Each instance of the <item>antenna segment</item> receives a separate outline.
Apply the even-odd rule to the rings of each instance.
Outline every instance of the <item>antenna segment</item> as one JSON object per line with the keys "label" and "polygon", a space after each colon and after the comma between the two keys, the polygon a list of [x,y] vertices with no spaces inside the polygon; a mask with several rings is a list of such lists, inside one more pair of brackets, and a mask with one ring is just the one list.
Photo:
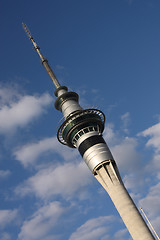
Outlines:
{"label": "antenna segment", "polygon": [[158,235],[152,225],[147,216],[142,208],[140,208],[140,209],[147,221],[149,225],[153,231],[158,240],[160,240],[159,236]]}
{"label": "antenna segment", "polygon": [[27,24],[22,23],[22,25],[30,40],[32,41],[34,48],[40,57],[41,60],[43,65],[48,73],[50,77],[56,88],[59,88],[61,86],[56,77],[49,64],[48,65],[48,60],[41,54],[40,49],[40,48],[36,43],[33,38],[33,37],[30,32],[26,25]]}

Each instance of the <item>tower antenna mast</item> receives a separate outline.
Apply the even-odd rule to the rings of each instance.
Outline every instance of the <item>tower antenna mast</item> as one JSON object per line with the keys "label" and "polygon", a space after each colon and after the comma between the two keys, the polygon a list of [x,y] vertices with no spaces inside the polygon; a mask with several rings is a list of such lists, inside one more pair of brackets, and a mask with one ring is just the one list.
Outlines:
{"label": "tower antenna mast", "polygon": [[34,48],[40,57],[42,63],[49,75],[56,88],[59,88],[60,86],[60,84],[57,79],[49,64],[47,59],[42,55],[40,51],[40,47],[38,46],[34,40],[32,35],[31,34],[31,33],[28,28],[26,24],[22,23],[22,25],[27,35],[33,44]]}
{"label": "tower antenna mast", "polygon": [[149,225],[153,231],[158,240],[160,240],[160,239],[157,233],[149,220],[147,216],[142,208],[140,208],[140,209],[143,214]]}
{"label": "tower antenna mast", "polygon": [[57,98],[55,102],[55,108],[63,113],[65,120],[58,129],[57,137],[60,143],[64,144],[72,148],[77,148],[89,168],[95,177],[108,193],[119,213],[133,239],[134,240],[153,240],[155,239],[126,189],[121,178],[117,165],[102,135],[105,123],[105,116],[103,112],[97,109],[83,109],[78,102],[79,98],[77,93],[73,92],[68,92],[68,88],[65,86],[61,86],[58,81],[49,65],[47,60],[43,56],[40,51],[40,49],[35,42],[31,34],[25,24],[22,24],[29,38],[32,42],[41,59],[44,66],[56,87],[55,94]]}

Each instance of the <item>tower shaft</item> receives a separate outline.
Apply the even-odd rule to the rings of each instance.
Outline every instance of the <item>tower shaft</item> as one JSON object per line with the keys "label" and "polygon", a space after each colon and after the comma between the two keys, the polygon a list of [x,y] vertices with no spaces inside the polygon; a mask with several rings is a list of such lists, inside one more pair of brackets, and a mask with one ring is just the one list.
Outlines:
{"label": "tower shaft", "polygon": [[153,240],[154,238],[152,234],[146,224],[139,212],[133,201],[127,191],[121,179],[116,165],[114,161],[107,161],[107,162],[98,167],[96,171],[95,172],[95,176],[96,178],[108,193],[114,204],[122,219],[131,235],[134,240]]}
{"label": "tower shaft", "polygon": [[127,191],[123,183],[114,159],[106,143],[103,138],[102,134],[104,129],[105,119],[105,115],[100,110],[96,109],[82,109],[78,102],[79,97],[77,93],[73,92],[68,92],[68,88],[60,85],[47,61],[40,52],[40,49],[34,41],[30,33],[25,24],[23,26],[34,46],[41,59],[44,66],[52,80],[56,88],[55,94],[57,98],[55,104],[56,109],[62,112],[65,118],[65,120],[60,127],[57,134],[58,139],[61,143],[73,148],[77,148],[84,160],[87,165],[93,174],[100,183],[108,193],[119,213],[133,239],[134,240],[153,240],[155,239],[152,234]]}

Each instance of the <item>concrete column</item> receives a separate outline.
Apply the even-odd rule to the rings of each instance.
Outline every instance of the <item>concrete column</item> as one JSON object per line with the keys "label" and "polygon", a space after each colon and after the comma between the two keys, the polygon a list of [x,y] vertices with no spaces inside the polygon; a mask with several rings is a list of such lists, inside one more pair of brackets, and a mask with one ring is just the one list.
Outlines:
{"label": "concrete column", "polygon": [[113,202],[128,230],[134,240],[155,240],[155,239],[149,229],[138,210],[123,184],[117,167],[114,161],[112,160],[113,161],[108,161],[100,166],[95,170],[95,176],[96,178],[101,184],[108,193]]}

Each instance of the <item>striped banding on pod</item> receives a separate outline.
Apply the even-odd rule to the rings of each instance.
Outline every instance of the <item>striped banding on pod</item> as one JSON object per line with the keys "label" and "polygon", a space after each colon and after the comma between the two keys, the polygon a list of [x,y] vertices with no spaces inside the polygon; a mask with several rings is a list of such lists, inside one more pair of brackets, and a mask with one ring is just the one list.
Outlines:
{"label": "striped banding on pod", "polygon": [[97,132],[93,132],[92,135],[92,136],[87,134],[84,136],[83,137],[83,142],[81,138],[80,140],[82,141],[78,142],[77,141],[77,146],[80,153],[86,163],[91,171],[94,173],[95,169],[100,165],[107,161],[108,160],[114,160],[112,155],[105,141],[102,136],[103,135],[97,135]]}
{"label": "striped banding on pod", "polygon": [[89,137],[86,139],[80,144],[78,149],[82,157],[83,157],[83,156],[86,151],[87,150],[91,147],[97,144],[101,143],[105,143],[105,142],[101,135],[94,135],[90,137]]}

